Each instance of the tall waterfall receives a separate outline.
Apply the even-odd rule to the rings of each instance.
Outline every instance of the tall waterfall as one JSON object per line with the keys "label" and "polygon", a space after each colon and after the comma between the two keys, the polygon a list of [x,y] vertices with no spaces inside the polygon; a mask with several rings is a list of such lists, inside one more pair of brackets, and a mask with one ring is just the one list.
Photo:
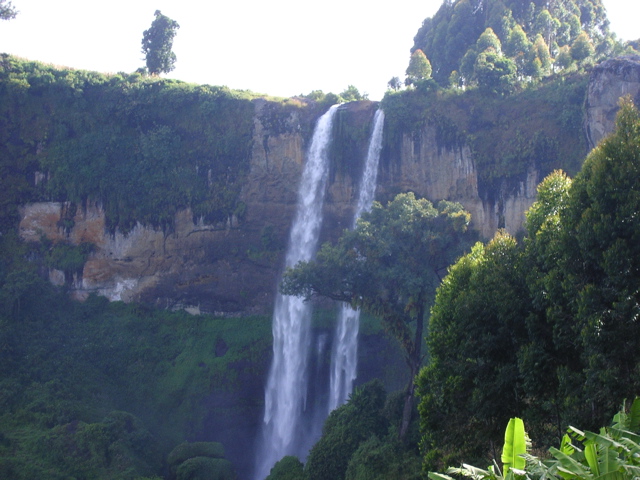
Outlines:
{"label": "tall waterfall", "polygon": [[[357,373],[357,341],[359,329],[359,310],[354,310],[350,305],[343,303],[340,309],[332,353],[330,379],[329,412],[346,402],[352,390]],[[369,210],[373,202],[376,186],[377,175],[383,135],[384,114],[380,108],[375,114],[373,130],[371,136],[356,209],[354,213],[353,227],[363,212]]]}
{"label": "tall waterfall", "polygon": [[[273,358],[265,393],[265,408],[262,444],[258,449],[256,479],[261,480],[268,475],[272,466],[285,455],[306,456],[309,445],[301,436],[305,430],[301,424],[301,418],[306,407],[307,393],[307,371],[311,309],[300,297],[278,295],[275,302],[273,320]],[[339,105],[334,105],[317,122],[299,188],[297,212],[292,226],[286,258],[286,267],[292,267],[300,261],[310,260],[317,250],[325,188],[328,175],[328,148],[330,144],[333,119]]]}

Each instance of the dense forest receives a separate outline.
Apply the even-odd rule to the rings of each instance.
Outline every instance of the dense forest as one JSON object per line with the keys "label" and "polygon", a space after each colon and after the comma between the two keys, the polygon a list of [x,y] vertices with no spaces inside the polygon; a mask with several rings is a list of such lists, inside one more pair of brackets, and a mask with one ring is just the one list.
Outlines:
{"label": "dense forest", "polygon": [[[393,78],[381,105],[387,117],[382,161],[390,162],[405,136],[413,136],[426,125],[435,126],[439,148],[469,147],[475,159],[481,196],[497,198],[497,185],[516,185],[532,165],[546,177],[538,187],[538,199],[526,214],[525,231],[512,235],[502,231],[480,243],[468,213],[458,202],[431,202],[406,192],[379,200],[351,232],[322,247],[317,259],[288,271],[281,289],[289,293],[347,301],[366,312],[361,335],[372,343],[362,351],[379,362],[361,380],[347,403],[332,412],[307,460],[287,456],[275,465],[268,479],[410,480],[461,462],[485,466],[499,456],[508,419],[522,416],[535,451],[543,459],[571,424],[595,431],[608,423],[624,402],[640,395],[640,251],[640,170],[640,114],[630,98],[622,99],[615,132],[589,153],[583,131],[583,111],[589,70],[602,60],[621,55],[638,55],[638,42],[620,42],[610,31],[601,0],[445,0],[434,17],[426,19],[415,36],[405,83]],[[59,68],[0,54],[0,477],[10,479],[232,479],[249,475],[245,439],[256,432],[271,344],[269,315],[220,318],[160,310],[141,304],[124,304],[93,295],[81,303],[69,299],[68,284],[56,288],[46,279],[49,269],[80,272],[94,245],[21,241],[17,228],[22,204],[41,201],[63,201],[67,212],[58,227],[71,230],[75,212],[93,203],[105,211],[107,233],[128,233],[139,223],[170,234],[177,211],[189,208],[196,222],[221,223],[243,220],[247,207],[239,196],[249,170],[257,95],[214,86],[189,84],[138,73],[110,75]],[[291,99],[270,99],[259,120],[277,133],[292,111],[306,117],[304,139],[310,138],[312,121],[334,103],[363,99],[353,86],[339,94],[317,92]],[[354,141],[367,134],[337,121],[333,168],[349,171]],[[313,328],[329,330],[332,320],[326,310],[318,310]],[[640,429],[635,420],[628,425],[636,444]],[[532,471],[528,478],[542,478],[541,470]],[[379,340],[383,329],[393,344]]]}

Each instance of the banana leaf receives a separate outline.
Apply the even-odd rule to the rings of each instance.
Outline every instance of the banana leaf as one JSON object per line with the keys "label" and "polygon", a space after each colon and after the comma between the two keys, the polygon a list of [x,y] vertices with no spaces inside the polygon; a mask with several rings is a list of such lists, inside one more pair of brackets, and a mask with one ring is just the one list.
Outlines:
{"label": "banana leaf", "polygon": [[640,432],[640,398],[635,398],[635,399],[630,408],[628,416],[628,429],[636,433]]}
{"label": "banana leaf", "polygon": [[428,476],[431,480],[454,480],[453,478],[447,475],[435,472],[430,472],[429,471]]}
{"label": "banana leaf", "polygon": [[592,473],[596,476],[600,476],[600,472],[598,462],[598,458],[596,446],[594,443],[590,443],[585,445],[584,452],[585,458],[590,469]]}
{"label": "banana leaf", "polygon": [[559,473],[563,478],[568,479],[573,478],[590,479],[594,478],[590,471],[574,458],[553,447],[548,451],[557,459],[559,464],[557,468]]}
{"label": "banana leaf", "polygon": [[575,451],[575,447],[571,444],[571,439],[568,434],[565,434],[562,439],[560,449],[561,452],[568,455],[572,455]]}
{"label": "banana leaf", "polygon": [[514,468],[523,471],[527,463],[522,455],[526,454],[526,437],[523,420],[519,418],[511,418],[507,426],[505,433],[505,440],[502,453],[503,473],[505,476],[508,472],[509,468]]}

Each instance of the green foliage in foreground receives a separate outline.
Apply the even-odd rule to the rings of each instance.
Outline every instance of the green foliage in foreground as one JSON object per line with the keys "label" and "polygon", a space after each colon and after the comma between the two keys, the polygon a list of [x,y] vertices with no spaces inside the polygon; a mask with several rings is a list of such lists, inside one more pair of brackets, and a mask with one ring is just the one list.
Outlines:
{"label": "green foliage in foreground", "polygon": [[25,61],[3,54],[0,58],[0,166],[3,194],[0,204],[0,230],[6,231],[15,225],[18,205],[40,200],[68,201],[82,207],[86,202],[99,202],[105,210],[109,230],[127,231],[139,222],[170,230],[176,210],[190,207],[196,218],[203,218],[210,222],[225,221],[242,210],[238,195],[248,169],[253,129],[253,95],[221,87],[191,85],[178,81],[144,77],[138,74],[105,75],[93,72],[60,69],[34,62]]}
{"label": "green foliage in foreground", "polygon": [[[539,480],[546,479],[569,480],[593,480],[597,479],[628,480],[637,479],[640,474],[640,399],[636,398],[627,413],[625,406],[615,415],[611,426],[602,428],[598,432],[582,431],[574,427],[570,427],[562,440],[560,448],[550,447],[551,459],[542,459],[527,453],[526,448],[521,448],[518,452],[519,468],[508,468],[506,462],[501,473],[496,463],[485,470],[466,464],[459,468],[448,468],[447,473],[479,480]],[[503,449],[503,462],[505,462],[505,453],[510,447],[510,430],[515,420],[522,424],[522,419],[511,419],[505,433],[505,443]],[[519,432],[511,435],[522,447],[528,440],[523,425]],[[429,479],[434,480],[454,480],[449,476],[429,471]],[[514,455],[506,455],[513,464]]]}
{"label": "green foliage in foreground", "polygon": [[501,231],[487,246],[480,244],[451,267],[436,296],[429,326],[430,363],[421,371],[418,380],[425,460],[428,468],[467,459],[478,461],[490,453],[496,456],[495,447],[501,428],[512,415],[524,418],[541,447],[549,446],[561,433],[563,425],[580,423],[594,429],[611,416],[621,399],[634,397],[640,390],[640,223],[636,218],[640,208],[640,114],[629,99],[623,99],[618,117],[616,131],[591,152],[573,183],[563,172],[555,171],[538,186],[539,198],[527,214],[527,235],[522,243]]}

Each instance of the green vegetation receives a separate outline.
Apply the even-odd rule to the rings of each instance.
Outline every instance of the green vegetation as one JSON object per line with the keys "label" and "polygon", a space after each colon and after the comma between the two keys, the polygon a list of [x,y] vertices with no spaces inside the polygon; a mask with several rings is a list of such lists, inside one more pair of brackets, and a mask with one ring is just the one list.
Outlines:
{"label": "green vegetation", "polygon": [[[554,447],[549,450],[553,458],[549,459],[542,459],[527,453],[528,437],[525,432],[522,420],[518,418],[511,418],[506,432],[502,458],[504,465],[502,473],[496,463],[486,470],[466,464],[459,468],[448,468],[447,473],[479,480],[513,480],[523,478],[534,480],[550,479],[567,480],[593,480],[599,478],[609,478],[623,480],[629,480],[637,478],[640,467],[640,399],[636,398],[628,411],[624,407],[615,415],[611,427],[601,428],[598,433],[588,431],[584,432],[574,427],[569,427],[568,434],[564,435],[559,449]],[[450,476],[429,471],[429,479],[434,480],[454,480]],[[517,451],[509,450],[514,441],[521,446]],[[521,427],[518,432],[509,431],[516,422]],[[519,468],[513,467],[509,468],[517,460]]]}
{"label": "green vegetation", "polygon": [[[510,417],[524,417],[540,449],[556,443],[568,423],[597,427],[640,388],[640,222],[640,113],[627,101],[623,102],[616,133],[594,150],[580,169],[587,148],[582,126],[588,67],[606,56],[638,50],[637,41],[622,45],[610,34],[601,1],[447,0],[418,32],[407,72],[406,91],[395,76],[382,103],[386,116],[383,163],[398,157],[404,137],[416,138],[425,125],[435,129],[438,149],[470,148],[478,171],[480,196],[490,201],[521,183],[531,168],[547,176],[526,219],[527,232],[521,241],[503,232],[459,258],[476,238],[467,230],[469,215],[460,205],[444,201],[435,205],[406,193],[364,215],[354,231],[345,233],[335,245],[324,245],[315,262],[301,264],[286,274],[283,291],[346,301],[364,309],[362,335],[378,331],[380,324],[398,340],[411,377],[405,390],[388,395],[378,381],[357,388],[348,402],[331,414],[305,465],[292,456],[275,464],[269,479],[411,480],[420,478],[422,465],[436,469],[463,459],[498,458],[502,429]],[[21,243],[16,232],[19,205],[36,201],[65,201],[65,214],[59,227],[69,233],[76,210],[98,203],[105,211],[108,231],[128,232],[139,222],[171,233],[176,211],[190,208],[196,221],[233,223],[247,215],[239,194],[250,165],[255,109],[268,135],[285,133],[296,114],[308,120],[333,103],[367,99],[351,84],[339,95],[314,91],[305,97],[262,104],[250,93],[157,78],[174,67],[171,42],[179,25],[159,12],[142,42],[150,78],[140,73],[108,75],[57,68],[0,55],[0,405],[0,478],[234,479],[229,459],[245,453],[246,447],[215,442],[246,436],[246,422],[259,408],[271,345],[269,317],[226,319],[155,310],[90,296],[83,304],[70,301],[64,291],[80,273],[93,245],[43,242],[36,246]],[[639,400],[599,434],[572,429],[551,460],[520,459],[524,434],[513,421],[501,456],[509,469],[464,467],[454,473],[494,480],[519,477],[523,467],[529,479],[637,476]],[[336,114],[331,174],[357,178],[375,104],[365,102]],[[272,264],[284,246],[273,226],[265,223],[247,257]],[[67,285],[57,289],[44,280],[47,269],[63,270]],[[333,312],[318,311],[313,328],[326,329],[333,323]],[[0,0],[0,19],[16,16],[10,1]],[[301,121],[303,139],[310,139],[313,121]],[[378,348],[388,375],[394,361]],[[418,422],[414,395],[420,396]]]}
{"label": "green vegetation", "polygon": [[4,0],[0,0],[0,20],[8,20],[14,18],[19,13],[15,9],[10,1]]}
{"label": "green vegetation", "polygon": [[[206,420],[217,412],[238,422],[259,406],[261,399],[246,398],[233,404],[211,407],[209,398],[240,395],[247,383],[260,383],[266,371],[270,347],[270,319],[266,317],[249,317],[231,320],[148,309],[142,306],[108,302],[105,298],[92,296],[83,303],[75,302],[37,275],[39,252],[9,235],[0,236],[0,457],[0,477],[13,479],[52,478],[103,478],[126,479],[163,474],[163,458],[176,447],[169,459],[179,478],[202,478],[177,471],[213,471],[229,471],[230,467],[219,445],[194,443],[177,446],[186,439],[203,438]],[[219,427],[213,434],[213,438],[233,439],[239,432]],[[194,460],[184,467],[190,458],[215,457],[216,461]]]}
{"label": "green vegetation", "polygon": [[385,112],[385,143],[382,161],[389,162],[391,158],[399,158],[403,136],[415,137],[426,125],[435,128],[438,147],[449,150],[467,146],[471,149],[478,174],[479,191],[482,197],[493,198],[502,182],[513,190],[525,179],[528,169],[534,168],[544,176],[555,168],[561,168],[572,174],[577,173],[587,152],[587,146],[582,127],[583,107],[588,77],[578,74],[550,79],[534,88],[522,90],[506,98],[486,96],[481,89],[458,91],[437,89],[433,81],[424,83],[415,89],[387,93],[381,105]]}
{"label": "green vegetation", "polygon": [[431,77],[432,71],[431,64],[423,52],[419,48],[413,52],[408,68],[406,71],[407,78],[405,82],[406,86],[415,85],[422,81],[427,80]]}
{"label": "green vegetation", "polygon": [[402,346],[411,377],[407,390],[399,435],[402,440],[407,435],[413,410],[414,386],[413,379],[417,374],[423,359],[422,349],[425,315],[443,271],[470,244],[473,234],[467,231],[470,215],[460,204],[442,201],[435,208],[427,199],[416,199],[413,193],[399,195],[385,206],[375,201],[370,211],[364,213],[353,230],[346,230],[335,245],[324,244],[313,261],[299,263],[285,272],[281,289],[284,293],[308,297],[319,296],[348,303],[382,319],[386,328]]}
{"label": "green vegetation", "polygon": [[171,451],[168,456],[167,461],[170,473],[169,478],[179,480],[208,480],[212,479],[221,480],[235,480],[236,476],[231,463],[225,459],[223,444],[211,442],[184,442]]}
{"label": "green vegetation", "polygon": [[601,0],[560,0],[555,2],[520,0],[500,0],[488,2],[479,2],[472,0],[445,1],[434,16],[425,20],[414,38],[413,52],[422,51],[431,62],[435,80],[443,87],[478,87],[486,92],[501,95],[510,93],[520,86],[540,80],[557,72],[583,69],[611,56],[634,52],[633,44],[621,44],[611,32]]}
{"label": "green vegetation", "polygon": [[157,75],[161,73],[167,73],[171,71],[175,68],[176,56],[172,50],[173,40],[176,34],[176,30],[180,28],[177,22],[162,14],[160,10],[156,10],[154,14],[154,19],[150,28],[143,32],[142,48],[142,52],[145,56],[147,70],[150,75]]}
{"label": "green vegetation", "polygon": [[419,374],[420,409],[426,465],[430,468],[467,459],[480,460],[493,450],[501,428],[511,416],[523,416],[540,446],[548,446],[561,435],[562,426],[576,422],[595,428],[614,412],[620,399],[632,397],[639,391],[640,355],[638,321],[640,281],[638,243],[640,224],[634,220],[639,210],[640,114],[628,99],[622,101],[616,131],[593,150],[572,183],[563,172],[555,171],[540,184],[538,200],[527,213],[527,235],[520,244],[513,237],[501,232],[487,245],[478,244],[455,264],[439,288],[430,318],[428,342],[430,362]]}
{"label": "green vegetation", "polygon": [[[73,271],[85,248],[63,244],[24,244],[13,231],[0,236],[0,478],[22,479],[43,478],[60,479],[67,478],[160,479],[234,478],[229,460],[239,469],[247,464],[247,444],[253,441],[264,398],[262,387],[271,354],[271,317],[222,318],[156,310],[140,305],[128,305],[92,295],[82,304],[69,299],[64,288],[54,287],[39,274],[48,266]],[[362,350],[375,349],[374,362],[360,372],[364,378],[376,375],[389,384],[397,383],[398,350],[380,339],[381,329],[378,320],[362,315]],[[335,312],[319,311],[312,326],[323,331],[333,327]],[[205,442],[201,439],[218,441],[225,444]]]}
{"label": "green vegetation", "polygon": [[266,479],[267,480],[299,480],[304,478],[304,466],[298,458],[293,456],[285,456],[274,465]]}
{"label": "green vegetation", "polygon": [[242,213],[242,205],[237,198],[246,173],[251,152],[254,107],[251,94],[231,91],[224,87],[198,86],[170,80],[143,77],[137,74],[105,76],[94,72],[63,70],[2,55],[0,62],[0,166],[4,190],[0,207],[0,228],[4,233],[15,226],[18,205],[37,200],[68,201],[80,208],[88,202],[97,202],[104,208],[109,230],[129,231],[138,222],[171,231],[175,212],[183,208],[191,208],[195,219],[203,219],[208,222],[226,222]]}
{"label": "green vegetation", "polygon": [[[402,394],[388,396],[379,381],[374,381],[355,389],[347,403],[331,412],[323,428],[323,435],[310,451],[304,470],[304,476],[295,478],[310,480],[340,479],[361,480],[405,479],[410,480],[419,478],[420,464],[417,448],[417,437],[411,434],[404,444],[397,439],[397,428],[402,416]],[[274,476],[274,480],[287,477]],[[417,433],[416,429],[412,428],[411,433]]]}

